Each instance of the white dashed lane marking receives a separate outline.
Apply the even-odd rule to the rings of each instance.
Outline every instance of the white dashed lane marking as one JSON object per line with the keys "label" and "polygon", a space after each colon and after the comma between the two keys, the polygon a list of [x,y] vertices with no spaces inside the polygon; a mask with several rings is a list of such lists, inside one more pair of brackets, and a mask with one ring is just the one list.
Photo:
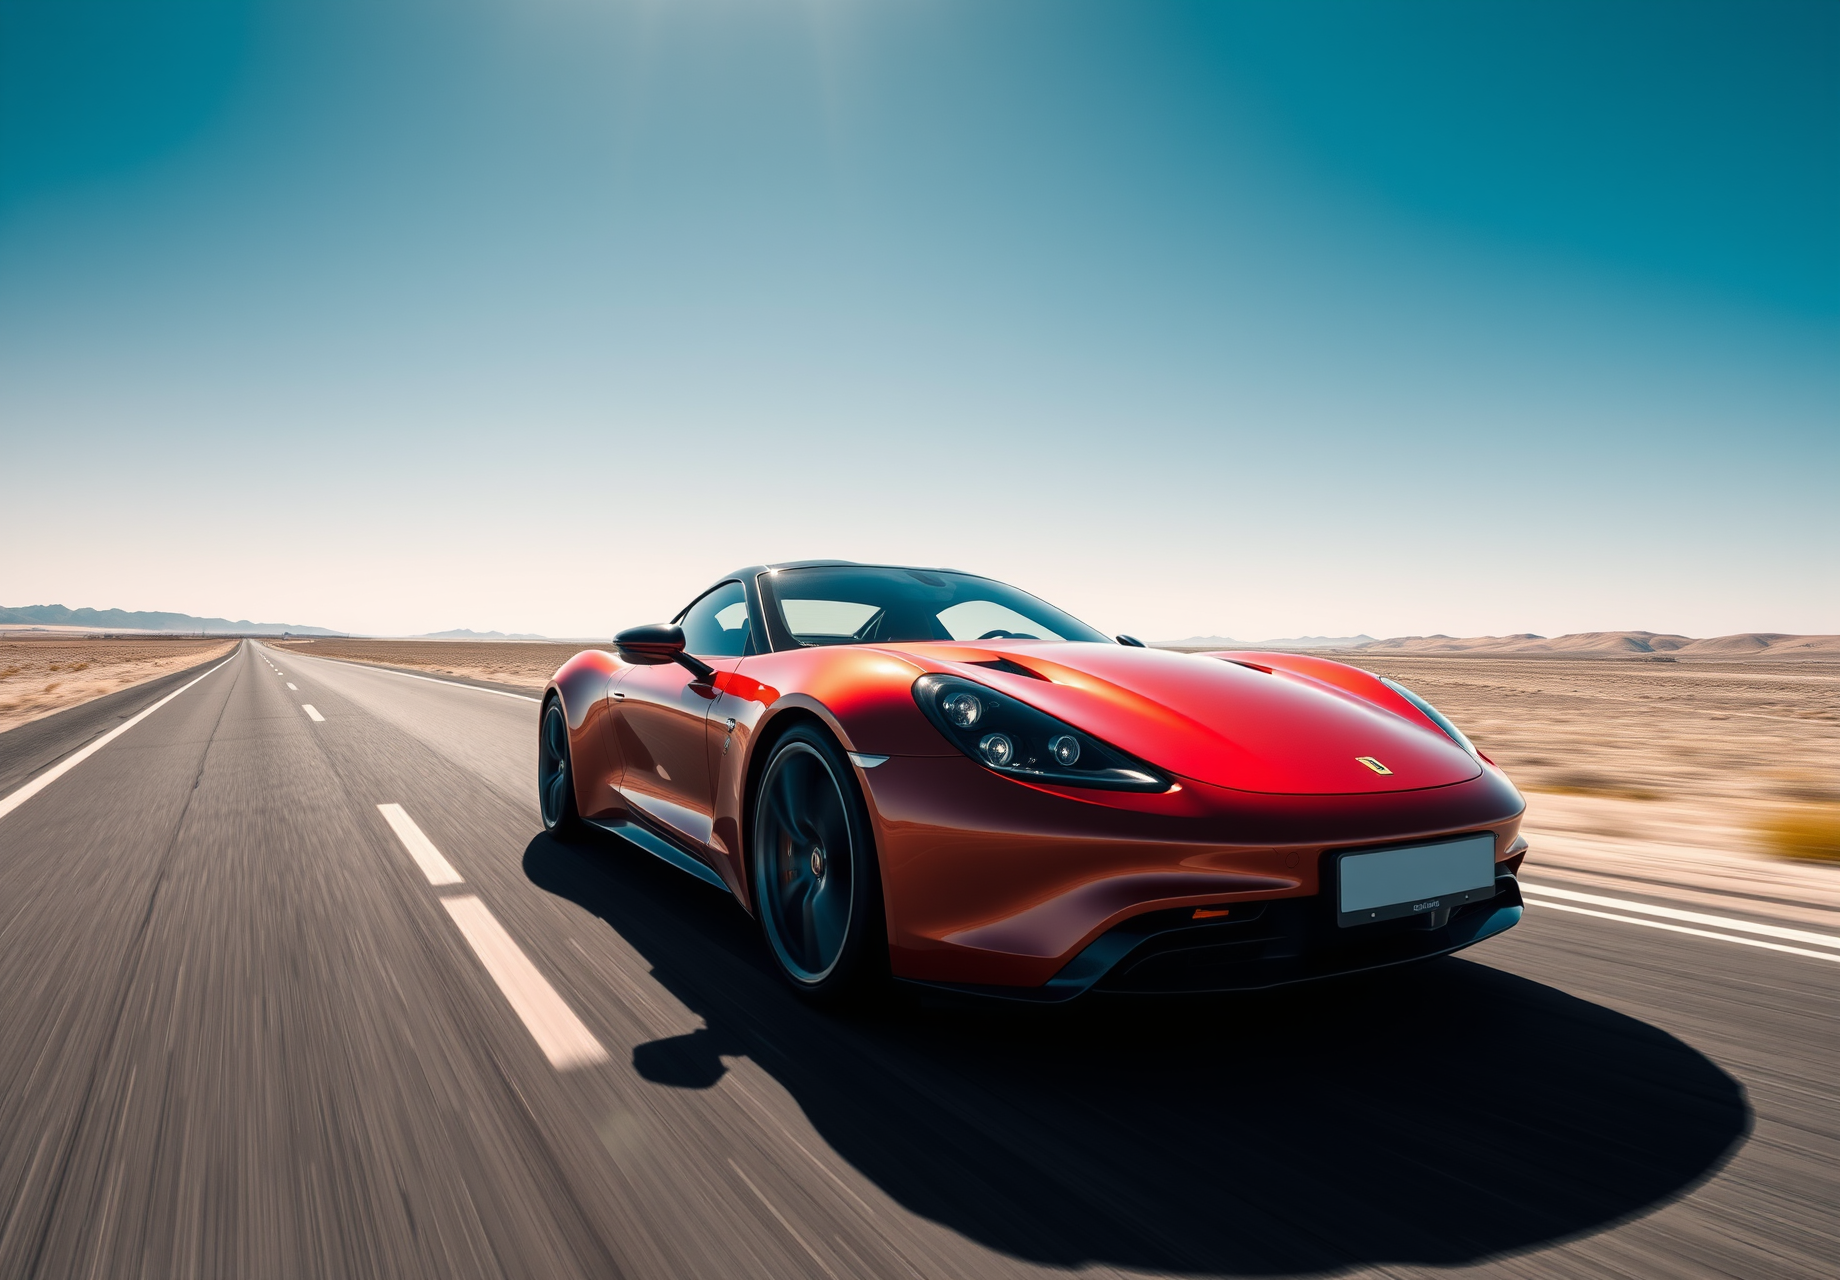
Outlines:
{"label": "white dashed lane marking", "polygon": [[404,847],[421,869],[430,884],[439,886],[463,883],[462,878],[411,818],[400,804],[386,803],[377,807]]}
{"label": "white dashed lane marking", "polygon": [[[442,898],[443,904],[480,961],[552,1065],[560,1071],[609,1061],[608,1053],[479,899],[469,894]],[[399,803],[379,803],[377,808],[431,885],[444,886],[464,883],[462,878]]]}
{"label": "white dashed lane marking", "polygon": [[302,704],[302,708],[310,719],[315,722],[324,722],[325,717],[319,713],[315,707],[310,704]]}
{"label": "white dashed lane marking", "polygon": [[442,898],[444,906],[479,959],[553,1067],[563,1070],[606,1062],[610,1056],[479,899],[469,894]]}
{"label": "white dashed lane marking", "polygon": [[291,682],[287,682],[287,688],[291,691],[298,691],[296,685]]}

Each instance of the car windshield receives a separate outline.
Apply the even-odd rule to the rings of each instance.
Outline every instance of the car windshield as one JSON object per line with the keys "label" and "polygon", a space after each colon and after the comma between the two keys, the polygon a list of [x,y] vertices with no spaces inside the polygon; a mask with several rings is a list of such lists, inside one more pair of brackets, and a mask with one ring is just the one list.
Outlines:
{"label": "car windshield", "polygon": [[1015,588],[967,574],[927,570],[854,566],[832,566],[775,571],[766,597],[771,598],[787,632],[802,645],[1006,639],[1028,639],[1106,642],[1105,636],[1052,606]]}

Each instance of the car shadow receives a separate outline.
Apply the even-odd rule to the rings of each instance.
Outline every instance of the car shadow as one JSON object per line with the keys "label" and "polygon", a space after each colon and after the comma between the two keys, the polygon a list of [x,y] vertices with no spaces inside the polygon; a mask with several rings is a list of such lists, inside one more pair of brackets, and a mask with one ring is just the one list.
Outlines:
{"label": "car shadow", "polygon": [[1650,1025],[1488,965],[1453,957],[1370,977],[1234,998],[1093,1003],[1059,1011],[907,1003],[871,1016],[842,1017],[811,1011],[777,983],[751,921],[728,899],[610,836],[564,845],[540,835],[524,851],[528,879],[596,914],[645,956],[658,980],[706,1020],[705,1030],[639,1046],[632,1059],[641,1076],[666,1087],[707,1088],[724,1074],[724,1056],[747,1055],[780,1080],[835,1151],[902,1205],[993,1249],[1058,1267],[1092,1264],[1206,1274],[1277,1275],[1383,1263],[1454,1265],[1533,1248],[1603,1228],[1676,1198],[1722,1166],[1749,1132],[1751,1112],[1740,1084],[1693,1048]]}

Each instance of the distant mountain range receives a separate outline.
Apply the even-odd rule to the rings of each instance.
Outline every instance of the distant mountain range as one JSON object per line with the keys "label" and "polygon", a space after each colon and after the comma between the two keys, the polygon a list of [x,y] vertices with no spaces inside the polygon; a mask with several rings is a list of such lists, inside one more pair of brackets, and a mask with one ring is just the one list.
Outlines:
{"label": "distant mountain range", "polygon": [[[1745,633],[1707,638],[1639,631],[1581,632],[1552,638],[1526,633],[1505,636],[1455,637],[1440,634],[1379,639],[1364,634],[1344,637],[1304,636],[1254,642],[1210,635],[1155,643],[1153,647],[1190,651],[1221,650],[1321,650],[1406,655],[1423,654],[1634,656],[1713,658],[1840,658],[1840,636],[1775,633]],[[329,629],[288,623],[264,623],[175,613],[38,605],[0,609],[0,626],[78,628],[87,630],[318,636],[345,635]],[[549,639],[543,635],[454,628],[411,638],[480,641]]]}
{"label": "distant mountain range", "polygon": [[423,639],[485,640],[544,640],[550,637],[531,633],[504,633],[497,631],[478,632],[465,627],[432,633],[427,633],[410,638]]}
{"label": "distant mountain range", "polygon": [[1154,642],[1154,647],[1190,650],[1211,649],[1264,649],[1301,650],[1325,648],[1336,649],[1358,648],[1376,642],[1373,637],[1364,634],[1351,637],[1298,637],[1257,641],[1242,641],[1220,636],[1196,637],[1180,640]]}
{"label": "distant mountain range", "polygon": [[1595,655],[1643,655],[1705,657],[1840,657],[1840,636],[1775,633],[1744,633],[1706,638],[1638,631],[1577,633],[1550,638],[1529,634],[1494,637],[1455,638],[1441,635],[1393,638],[1362,647],[1368,652],[1437,653]]}
{"label": "distant mountain range", "polygon": [[1398,637],[1380,640],[1365,636],[1337,640],[1315,637],[1247,643],[1212,637],[1159,643],[1157,647],[1194,651],[1209,648],[1232,649],[1331,649],[1393,654],[1561,655],[1584,656],[1646,655],[1698,657],[1840,658],[1840,636],[1746,633],[1699,639],[1684,636],[1640,631],[1584,632],[1549,638],[1531,634],[1461,638],[1442,635]]}
{"label": "distant mountain range", "polygon": [[13,608],[0,607],[0,625],[71,627],[118,631],[180,632],[185,633],[209,632],[272,635],[287,634],[332,636],[343,634],[328,629],[294,624],[268,623],[200,617],[178,613],[83,608],[71,609],[61,605],[36,605]]}

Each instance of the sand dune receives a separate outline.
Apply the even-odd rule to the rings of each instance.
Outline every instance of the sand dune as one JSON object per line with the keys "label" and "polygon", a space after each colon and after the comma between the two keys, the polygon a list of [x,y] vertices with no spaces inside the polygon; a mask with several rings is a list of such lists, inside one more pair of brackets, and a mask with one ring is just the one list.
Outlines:
{"label": "sand dune", "polygon": [[1826,635],[1794,635],[1774,633],[1744,633],[1695,641],[1680,652],[1697,655],[1744,656],[1750,655],[1828,657],[1840,656],[1840,636]]}
{"label": "sand dune", "polygon": [[1682,658],[1765,658],[1833,660],[1840,657],[1840,636],[1751,633],[1705,638],[1637,631],[1578,633],[1550,638],[1529,634],[1459,638],[1442,635],[1397,637],[1354,646],[1344,652],[1379,654],[1563,655],[1572,657],[1615,656],[1666,656]]}

